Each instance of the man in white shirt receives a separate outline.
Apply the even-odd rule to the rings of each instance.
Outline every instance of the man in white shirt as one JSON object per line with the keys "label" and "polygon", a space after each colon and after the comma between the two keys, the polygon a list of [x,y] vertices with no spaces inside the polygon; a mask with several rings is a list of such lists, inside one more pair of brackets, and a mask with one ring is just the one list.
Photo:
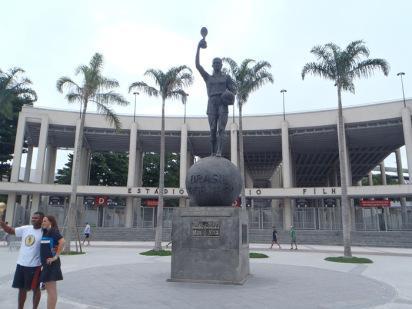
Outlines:
{"label": "man in white shirt", "polygon": [[19,289],[18,298],[18,308],[23,309],[27,294],[27,291],[32,290],[33,292],[33,308],[37,309],[40,300],[41,294],[39,287],[39,279],[41,270],[40,251],[40,246],[42,235],[42,231],[41,226],[44,215],[42,212],[35,212],[32,216],[31,221],[32,225],[28,225],[15,228],[10,227],[0,219],[0,225],[6,233],[22,237],[20,250],[13,282],[12,286]]}
{"label": "man in white shirt", "polygon": [[89,245],[90,245],[90,241],[91,227],[89,223],[87,222],[86,221],[86,225],[84,229],[84,233],[83,246],[86,240],[87,240],[88,244]]}

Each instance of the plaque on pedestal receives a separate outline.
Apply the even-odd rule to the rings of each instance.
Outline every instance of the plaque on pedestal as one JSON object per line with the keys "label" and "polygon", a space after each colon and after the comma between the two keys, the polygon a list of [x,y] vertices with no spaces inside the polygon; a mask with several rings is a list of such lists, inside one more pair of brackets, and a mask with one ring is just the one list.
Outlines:
{"label": "plaque on pedestal", "polygon": [[248,222],[247,213],[240,208],[224,207],[191,207],[177,209],[174,213],[172,229],[172,238],[173,248],[171,268],[171,277],[169,281],[234,284],[244,284],[249,274],[249,267]]}

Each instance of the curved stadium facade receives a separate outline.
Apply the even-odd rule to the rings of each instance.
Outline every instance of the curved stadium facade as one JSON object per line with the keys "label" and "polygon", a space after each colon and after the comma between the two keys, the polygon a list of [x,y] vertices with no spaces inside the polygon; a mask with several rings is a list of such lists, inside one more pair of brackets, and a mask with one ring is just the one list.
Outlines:
{"label": "curved stadium facade", "polygon": [[[292,225],[301,230],[300,234],[308,239],[314,235],[328,243],[335,242],[329,235],[339,235],[341,227],[339,167],[337,128],[337,109],[289,114],[283,120],[283,115],[244,116],[243,120],[245,181],[251,240],[262,241],[270,238],[270,231],[273,226],[286,230]],[[407,100],[405,107],[403,101],[393,101],[344,109],[346,159],[348,163],[348,193],[351,199],[352,232],[389,233],[402,230],[412,230],[412,207],[408,200],[412,194],[412,186],[406,183],[412,172],[412,129],[411,120],[412,100]],[[111,230],[117,232],[129,229],[133,235],[149,235],[155,226],[157,188],[142,187],[143,155],[149,152],[159,152],[161,117],[143,116],[119,116],[123,128],[119,133],[110,127],[101,115],[87,114],[86,118],[81,157],[79,197],[79,225],[87,221],[94,226],[96,231]],[[13,164],[10,182],[0,182],[0,194],[8,194],[6,220],[15,223],[27,221],[30,213],[39,209],[55,215],[62,225],[64,219],[66,199],[70,194],[71,186],[54,184],[54,177],[57,149],[74,149],[80,121],[79,113],[30,107],[24,107],[19,116]],[[180,208],[189,205],[185,188],[185,174],[196,158],[209,156],[209,125],[206,117],[179,117],[166,117],[166,151],[180,154],[180,188],[165,188],[165,196],[169,199],[178,199]],[[127,187],[88,186],[89,179],[90,160],[92,153],[105,151],[124,152],[129,156]],[[230,119],[227,128],[224,156],[239,166],[238,139],[238,124]],[[396,184],[386,184],[386,177],[381,177],[381,185],[373,185],[372,172],[378,166],[382,175],[386,175],[383,160],[394,152],[397,157]],[[165,207],[164,223],[167,238],[174,207]],[[401,155],[399,149],[402,145],[406,148],[407,170],[402,169]],[[26,162],[22,162],[24,142],[28,144]],[[37,148],[37,160],[32,160],[33,148]],[[23,178],[19,178],[21,166],[25,166]],[[99,200],[106,205],[98,207]]]}

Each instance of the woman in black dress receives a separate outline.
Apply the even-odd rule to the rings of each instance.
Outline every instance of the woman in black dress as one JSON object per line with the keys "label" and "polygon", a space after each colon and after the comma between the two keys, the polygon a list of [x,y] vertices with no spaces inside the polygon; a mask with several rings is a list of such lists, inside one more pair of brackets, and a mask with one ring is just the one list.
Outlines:
{"label": "woman in black dress", "polygon": [[272,238],[272,243],[270,249],[272,249],[273,245],[276,244],[278,245],[279,249],[281,249],[281,247],[277,240],[277,232],[275,227],[273,227]]}
{"label": "woman in black dress", "polygon": [[57,299],[57,291],[56,282],[63,279],[61,268],[60,258],[59,257],[64,245],[64,240],[59,231],[56,220],[53,216],[48,215],[44,217],[42,225],[43,231],[43,236],[41,240],[41,247],[40,252],[42,267],[40,282],[45,283],[48,297],[47,302],[47,309],[53,309],[56,307]]}

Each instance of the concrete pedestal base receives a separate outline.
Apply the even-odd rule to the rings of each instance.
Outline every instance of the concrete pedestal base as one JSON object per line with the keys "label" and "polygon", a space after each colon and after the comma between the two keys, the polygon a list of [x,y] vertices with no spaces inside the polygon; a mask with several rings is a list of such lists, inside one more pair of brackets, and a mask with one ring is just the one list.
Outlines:
{"label": "concrete pedestal base", "polygon": [[172,241],[173,249],[171,267],[171,276],[170,281],[234,284],[244,284],[249,274],[249,256],[248,223],[247,213],[238,208],[226,207],[191,207],[177,209],[174,213],[172,228]]}

